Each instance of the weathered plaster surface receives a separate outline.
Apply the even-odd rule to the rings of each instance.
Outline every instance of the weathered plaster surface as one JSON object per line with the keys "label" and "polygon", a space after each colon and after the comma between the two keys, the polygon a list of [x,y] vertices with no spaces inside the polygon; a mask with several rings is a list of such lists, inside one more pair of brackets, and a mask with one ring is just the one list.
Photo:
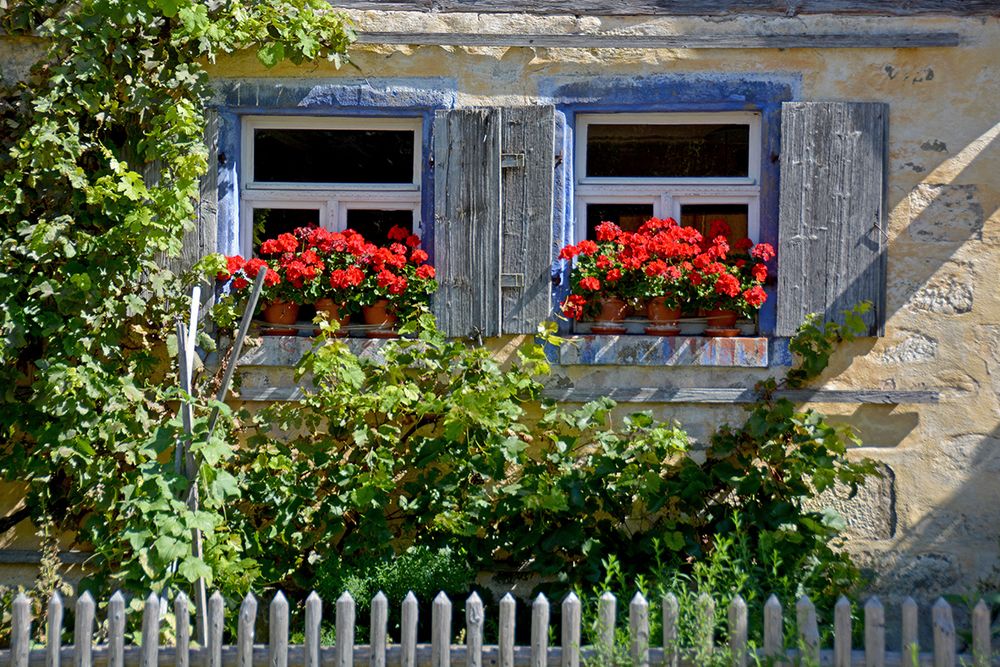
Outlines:
{"label": "weathered plaster surface", "polygon": [[[816,405],[858,430],[865,444],[855,455],[872,457],[891,469],[891,483],[884,480],[842,507],[854,515],[848,547],[877,572],[873,589],[894,595],[913,591],[923,600],[942,591],[973,587],[997,566],[1000,531],[1000,309],[1000,39],[1000,20],[995,18],[729,17],[722,19],[540,16],[363,12],[356,16],[359,28],[375,31],[428,31],[536,33],[617,32],[622,34],[857,33],[918,30],[959,32],[963,45],[954,48],[745,50],[480,48],[383,46],[357,47],[352,66],[339,70],[325,64],[264,70],[250,53],[222,60],[210,70],[217,80],[277,79],[327,90],[338,84],[428,78],[449,82],[447,93],[456,105],[528,104],[547,100],[553,89],[542,82],[574,83],[584,91],[589,80],[667,75],[720,76],[791,82],[796,100],[876,100],[890,103],[888,254],[888,318],[885,338],[859,340],[840,349],[820,384],[835,389],[937,389],[943,401],[932,406]],[[786,360],[771,358],[772,369],[558,365],[552,382],[562,387],[748,387]],[[721,422],[741,419],[740,406],[636,405],[680,421],[702,440]],[[287,382],[287,375],[263,369],[247,382]],[[5,72],[18,61],[7,44],[0,55]],[[496,341],[497,350],[509,349],[510,341]]]}

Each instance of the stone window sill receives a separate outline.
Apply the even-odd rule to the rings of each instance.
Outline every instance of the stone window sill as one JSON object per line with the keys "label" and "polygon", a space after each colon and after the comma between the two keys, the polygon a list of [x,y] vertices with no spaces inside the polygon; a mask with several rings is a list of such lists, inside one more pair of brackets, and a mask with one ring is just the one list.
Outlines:
{"label": "stone window sill", "polygon": [[[638,335],[575,335],[566,336],[566,343],[559,348],[557,361],[560,365],[617,366],[680,366],[766,368],[769,364],[769,339],[765,337],[714,338],[698,336],[665,337]],[[280,367],[294,367],[313,344],[313,338],[298,336],[262,336],[259,345],[245,349],[239,361],[239,366]],[[364,357],[377,357],[385,340],[360,338],[342,339],[355,354]]]}
{"label": "stone window sill", "polygon": [[560,365],[655,366],[690,366],[713,367],[763,368],[769,367],[769,338],[760,336],[723,338],[696,336],[597,335],[577,335],[567,336],[567,342],[559,348],[558,361]]}

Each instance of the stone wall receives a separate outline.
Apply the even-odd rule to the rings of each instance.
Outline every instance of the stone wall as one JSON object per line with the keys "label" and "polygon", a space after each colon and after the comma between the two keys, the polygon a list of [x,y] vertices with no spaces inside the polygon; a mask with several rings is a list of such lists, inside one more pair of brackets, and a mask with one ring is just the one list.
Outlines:
{"label": "stone wall", "polygon": [[[938,390],[939,403],[914,405],[831,404],[814,406],[857,428],[865,444],[855,455],[872,457],[884,465],[888,475],[852,501],[839,501],[850,523],[850,549],[878,573],[873,589],[883,593],[913,592],[928,595],[944,590],[968,590],[995,573],[1000,533],[1000,327],[1000,229],[1000,22],[997,18],[753,17],[695,19],[357,12],[357,26],[368,31],[669,34],[814,33],[867,34],[929,30],[959,33],[961,45],[943,48],[785,49],[700,49],[357,46],[352,65],[338,71],[325,63],[263,69],[251,53],[233,57],[210,67],[218,82],[317,85],[345,80],[432,79],[450,87],[458,105],[528,104],[545,100],[540,81],[558,79],[585,84],[592,77],[627,77],[690,73],[791,81],[796,100],[876,100],[890,103],[888,270],[888,314],[885,337],[863,339],[839,351],[822,384],[831,389]],[[787,358],[774,352],[769,368],[561,365],[553,383],[560,387],[745,387],[780,370]],[[719,423],[741,419],[740,405],[641,403],[626,406],[677,419],[702,439]],[[288,372],[261,367],[247,377],[248,386],[281,384]],[[0,50],[3,68],[18,67],[11,49]],[[495,341],[498,350],[509,349],[509,341]],[[0,535],[0,549],[11,539]]]}

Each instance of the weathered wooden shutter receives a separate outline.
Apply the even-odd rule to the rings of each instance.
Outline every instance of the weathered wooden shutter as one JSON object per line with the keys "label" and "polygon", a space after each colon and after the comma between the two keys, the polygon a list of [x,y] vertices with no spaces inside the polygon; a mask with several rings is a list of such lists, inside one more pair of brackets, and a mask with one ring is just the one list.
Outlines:
{"label": "weathered wooden shutter", "polygon": [[[208,153],[207,157],[208,167],[207,172],[201,179],[198,198],[195,204],[195,217],[194,226],[183,233],[181,253],[177,256],[169,258],[162,254],[158,260],[159,264],[177,273],[183,272],[191,268],[203,257],[217,251],[218,171],[219,164],[218,157],[219,115],[213,110],[207,110],[205,140]],[[150,164],[145,168],[145,178],[147,183],[151,184],[159,182],[159,164]]]}
{"label": "weathered wooden shutter", "polygon": [[777,315],[776,335],[791,336],[808,313],[821,312],[826,319],[843,321],[842,312],[862,301],[871,301],[875,308],[866,317],[870,335],[883,335],[885,316],[885,230],[886,172],[889,105],[869,102],[789,102],[782,105],[781,140]]}
{"label": "weathered wooden shutter", "polygon": [[554,108],[550,107],[460,109],[438,112],[435,122],[435,259],[440,287],[433,303],[439,326],[450,336],[495,336],[505,333],[530,333],[551,313],[549,269],[551,265]]}

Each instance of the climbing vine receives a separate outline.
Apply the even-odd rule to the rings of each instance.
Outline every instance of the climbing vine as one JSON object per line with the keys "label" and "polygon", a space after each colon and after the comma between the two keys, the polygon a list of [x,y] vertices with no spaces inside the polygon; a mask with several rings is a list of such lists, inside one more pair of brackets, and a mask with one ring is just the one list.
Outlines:
{"label": "climbing vine", "polygon": [[[324,59],[340,64],[353,37],[348,21],[322,0],[16,0],[0,18],[7,39],[44,40],[47,49],[25,82],[5,82],[0,98],[0,389],[0,476],[29,483],[26,506],[2,521],[0,534],[20,520],[50,521],[96,551],[91,567],[97,574],[115,572],[121,585],[165,586],[212,574],[209,560],[240,558],[223,529],[221,502],[236,490],[231,478],[203,469],[203,511],[190,512],[182,500],[187,482],[166,459],[177,425],[170,421],[172,366],[167,343],[184,278],[167,269],[163,258],[179,254],[184,232],[193,225],[199,180],[208,168],[204,136],[209,88],[205,65],[224,54],[254,49],[263,65]],[[191,528],[207,531],[206,559],[190,556]],[[225,452],[218,439],[200,445],[201,460],[215,463]]]}

